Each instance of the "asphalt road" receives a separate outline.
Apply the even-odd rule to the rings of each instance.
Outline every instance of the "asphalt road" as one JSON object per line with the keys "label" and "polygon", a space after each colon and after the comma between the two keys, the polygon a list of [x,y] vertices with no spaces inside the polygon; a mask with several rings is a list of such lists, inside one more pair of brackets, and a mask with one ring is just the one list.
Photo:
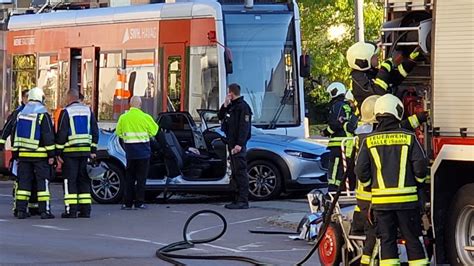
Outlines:
{"label": "asphalt road", "polygon": [[[219,199],[202,197],[192,199],[176,200],[168,204],[149,204],[149,210],[141,210],[121,211],[119,205],[93,205],[92,219],[65,219],[41,220],[37,216],[22,220],[14,219],[11,210],[11,182],[2,181],[0,185],[0,261],[2,265],[22,264],[73,265],[169,265],[155,257],[155,251],[167,244],[182,240],[182,228],[185,221],[193,212],[204,209],[217,210],[225,216],[229,224],[228,232],[219,240],[209,244],[198,245],[195,249],[180,252],[190,254],[230,255],[247,256],[274,265],[292,265],[305,255],[311,246],[303,241],[294,241],[283,235],[257,235],[248,233],[248,229],[269,229],[282,230],[282,228],[270,227],[267,218],[283,214],[289,211],[274,206],[284,206],[288,199],[277,203],[273,202],[264,203],[259,203],[247,210],[225,210]],[[217,220],[208,215],[197,219],[190,229],[193,238],[209,237],[221,228]],[[61,185],[53,183],[51,190],[53,195],[52,206],[53,212],[58,218],[63,209]],[[241,263],[232,263],[220,261],[188,261],[187,265],[246,265]],[[314,265],[318,262],[315,257],[309,265]]]}

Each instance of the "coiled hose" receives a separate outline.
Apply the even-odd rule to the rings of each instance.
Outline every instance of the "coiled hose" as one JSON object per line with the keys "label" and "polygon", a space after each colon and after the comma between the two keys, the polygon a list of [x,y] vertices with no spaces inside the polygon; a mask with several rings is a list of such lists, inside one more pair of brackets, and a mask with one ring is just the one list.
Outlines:
{"label": "coiled hose", "polygon": [[[176,254],[173,252],[193,248],[197,244],[209,243],[217,240],[223,236],[226,232],[228,227],[227,222],[224,216],[216,211],[210,210],[202,210],[192,214],[185,223],[183,230],[183,241],[173,243],[161,248],[156,251],[156,256],[160,259],[174,265],[187,265],[175,259],[200,260],[227,260],[244,262],[253,265],[268,265],[268,264],[248,257],[223,255],[190,255]],[[194,240],[188,235],[188,228],[192,221],[198,216],[203,214],[212,214],[218,217],[222,221],[223,229],[215,236],[210,238]]]}

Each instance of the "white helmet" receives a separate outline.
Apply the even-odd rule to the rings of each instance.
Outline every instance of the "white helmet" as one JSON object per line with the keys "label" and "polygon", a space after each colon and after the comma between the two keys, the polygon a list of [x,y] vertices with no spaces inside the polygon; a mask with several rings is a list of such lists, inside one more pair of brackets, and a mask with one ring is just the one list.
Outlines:
{"label": "white helmet", "polygon": [[375,102],[374,111],[375,115],[377,116],[381,116],[389,114],[394,116],[399,120],[401,121],[403,117],[404,112],[404,108],[403,104],[398,97],[395,96],[391,94],[387,94],[383,96],[382,96]]}
{"label": "white helmet", "polygon": [[355,101],[354,94],[353,96],[352,90],[349,89],[349,91],[348,89],[345,95],[346,100],[351,101],[353,101],[351,102]]}
{"label": "white helmet", "polygon": [[45,96],[43,90],[40,88],[36,87],[32,89],[28,92],[28,101],[34,101],[43,102]]}
{"label": "white helmet", "polygon": [[335,98],[341,95],[345,95],[347,91],[345,85],[339,82],[333,82],[327,87],[326,91],[330,94],[331,98]]}
{"label": "white helmet", "polygon": [[361,122],[366,123],[375,123],[376,121],[376,117],[374,111],[375,104],[377,100],[382,96],[378,95],[373,95],[368,97],[363,101],[363,102],[360,109],[361,111]]}
{"label": "white helmet", "polygon": [[371,62],[372,57],[378,52],[378,47],[371,43],[357,42],[350,47],[347,51],[346,58],[350,67],[357,70],[364,71],[368,70],[372,67]]}

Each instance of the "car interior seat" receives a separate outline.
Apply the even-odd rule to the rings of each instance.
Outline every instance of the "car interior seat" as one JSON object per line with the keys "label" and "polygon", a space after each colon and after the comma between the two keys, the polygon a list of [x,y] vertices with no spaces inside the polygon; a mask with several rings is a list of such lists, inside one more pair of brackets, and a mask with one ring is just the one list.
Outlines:
{"label": "car interior seat", "polygon": [[193,179],[194,178],[200,178],[203,171],[211,167],[206,161],[209,158],[206,156],[194,154],[190,152],[186,152],[184,148],[180,144],[176,136],[171,129],[171,119],[164,115],[160,121],[160,131],[158,134],[158,141],[163,153],[165,163],[169,177],[174,177],[181,174],[185,177]]}

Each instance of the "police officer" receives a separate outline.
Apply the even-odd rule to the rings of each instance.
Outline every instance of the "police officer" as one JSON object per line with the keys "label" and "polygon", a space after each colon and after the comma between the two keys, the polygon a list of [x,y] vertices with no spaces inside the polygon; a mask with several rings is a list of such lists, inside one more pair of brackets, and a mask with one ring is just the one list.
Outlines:
{"label": "police officer", "polygon": [[417,190],[424,183],[427,172],[427,160],[421,146],[412,132],[400,128],[400,123],[402,119],[404,110],[403,105],[398,98],[390,94],[386,94],[378,99],[375,104],[374,112],[379,123],[374,133],[368,135],[362,143],[355,168],[356,175],[364,187],[371,187],[372,192],[371,207],[374,212],[377,234],[381,241],[381,265],[399,265],[400,261],[398,256],[397,239],[399,229],[405,240],[410,264],[427,265],[428,261],[423,244],[421,222]]}
{"label": "police officer", "polygon": [[[400,85],[416,65],[416,60],[420,54],[418,47],[411,53],[408,58],[403,57],[398,65],[391,57],[386,60],[377,68],[379,64],[378,61],[379,48],[376,44],[363,42],[357,42],[347,50],[346,58],[349,65],[352,69],[351,75],[352,79],[352,90],[355,99],[356,105],[362,104],[366,98],[372,95],[383,95],[387,93],[395,93],[392,88]],[[421,112],[409,117],[408,121],[413,129],[417,128],[422,123],[427,121],[428,116],[428,112]]]}
{"label": "police officer", "polygon": [[95,116],[89,107],[79,102],[79,90],[69,90],[67,94],[68,105],[60,112],[58,130],[56,137],[56,143],[58,160],[62,164],[62,173],[64,177],[64,193],[65,211],[62,215],[62,218],[90,218],[92,198],[90,192],[90,180],[87,173],[87,164],[89,158],[95,159],[96,153],[96,149],[98,141],[98,127]]}
{"label": "police officer", "polygon": [[348,137],[352,137],[357,126],[357,118],[353,113],[351,106],[346,101],[345,97],[347,90],[343,83],[337,82],[333,82],[327,87],[327,91],[331,98],[328,120],[328,127],[321,132],[322,136],[330,137],[328,148],[330,152],[329,163],[328,182],[330,191],[336,191],[341,182],[343,171],[343,166],[341,150],[341,144],[342,140]]}
{"label": "police officer", "polygon": [[[366,238],[364,242],[363,253],[360,261],[361,265],[370,265],[372,260],[374,259],[373,252],[376,241],[376,234],[375,227],[369,219],[369,214],[372,195],[370,186],[365,188],[360,181],[357,181],[356,196],[357,204],[354,211],[352,224],[351,227],[351,235],[364,235]],[[357,138],[355,143],[357,152],[360,149],[359,145],[365,138],[369,134],[373,132],[377,123],[374,112],[375,101],[382,96],[372,95],[367,98],[361,105],[361,119],[360,123],[355,131]]]}
{"label": "police officer", "polygon": [[145,186],[148,173],[151,154],[151,150],[150,139],[154,139],[158,132],[159,128],[151,116],[141,110],[142,102],[140,96],[133,96],[130,100],[130,110],[119,117],[115,133],[123,140],[127,163],[124,200],[122,206],[122,210],[129,210],[133,208],[145,209],[148,207],[144,204],[145,196]]}
{"label": "police officer", "polygon": [[32,183],[36,179],[39,211],[42,219],[50,219],[55,217],[50,211],[50,194],[48,184],[48,180],[51,176],[51,167],[54,162],[55,147],[54,142],[54,133],[51,119],[43,103],[44,99],[44,92],[39,88],[33,88],[28,94],[28,102],[23,109],[19,112],[17,120],[13,130],[13,151],[15,158],[18,158],[18,188],[16,192],[16,206],[18,219],[24,219],[28,217],[27,210],[28,201],[31,195]]}
{"label": "police officer", "polygon": [[249,105],[244,101],[244,97],[240,95],[241,89],[239,85],[235,83],[229,85],[229,91],[225,101],[221,107],[218,114],[219,119],[223,121],[222,128],[226,135],[228,148],[230,153],[232,170],[232,179],[236,185],[237,191],[234,200],[231,204],[224,205],[226,209],[245,209],[249,208],[248,200],[249,188],[249,181],[247,173],[246,145],[251,136],[251,110]]}

